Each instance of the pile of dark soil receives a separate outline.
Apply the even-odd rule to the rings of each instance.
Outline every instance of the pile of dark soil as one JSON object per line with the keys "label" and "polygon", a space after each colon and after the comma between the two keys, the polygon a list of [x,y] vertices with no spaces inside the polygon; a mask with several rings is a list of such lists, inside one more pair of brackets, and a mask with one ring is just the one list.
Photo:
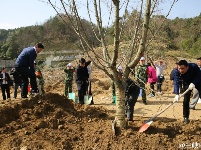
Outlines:
{"label": "pile of dark soil", "polygon": [[123,150],[140,149],[171,149],[186,148],[189,144],[193,144],[201,149],[201,140],[200,142],[201,126],[200,121],[196,120],[192,120],[190,124],[186,125],[180,121],[175,119],[161,118],[157,118],[157,120],[152,123],[148,130],[143,133],[138,132],[140,126],[143,121],[142,118],[135,118],[135,122],[129,122],[127,129],[121,131],[117,136],[113,134],[111,122],[114,118],[114,116],[110,116],[105,109],[101,107],[89,106],[77,104],[63,96],[58,94],[48,93],[43,98],[38,97],[28,100],[18,100],[1,104],[0,111],[0,149],[5,150],[11,149],[14,150],[31,150],[35,149],[37,150],[41,149],[48,150],[65,150],[78,149],[89,150],[102,149],[115,150],[119,149]]}

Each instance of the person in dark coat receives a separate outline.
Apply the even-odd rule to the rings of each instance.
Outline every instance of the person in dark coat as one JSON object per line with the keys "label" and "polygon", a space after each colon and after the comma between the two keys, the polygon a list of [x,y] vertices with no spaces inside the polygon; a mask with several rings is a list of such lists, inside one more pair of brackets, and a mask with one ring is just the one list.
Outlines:
{"label": "person in dark coat", "polygon": [[[179,77],[181,76],[177,77],[177,75],[180,75],[176,72],[178,72],[178,61],[177,63],[176,61],[175,66],[171,72],[170,76],[170,80],[172,80],[174,85],[176,82],[174,82],[175,78],[177,80],[178,77],[179,81],[179,90],[180,92],[178,93],[183,93],[184,92],[183,87],[183,80]],[[173,94],[177,93],[175,91],[175,87],[173,93]]]}
{"label": "person in dark coat", "polygon": [[38,93],[38,89],[36,79],[35,71],[34,66],[34,62],[37,56],[37,54],[41,52],[44,47],[41,43],[39,43],[34,46],[35,47],[30,47],[24,48],[18,57],[15,63],[15,67],[16,71],[20,74],[21,77],[23,82],[22,85],[22,98],[27,98],[28,91],[28,87],[29,79],[30,77],[30,82],[32,90],[31,91],[32,95],[37,95]]}
{"label": "person in dark coat", "polygon": [[88,72],[85,66],[86,60],[83,58],[82,57],[79,61],[79,65],[77,67],[75,72],[76,74],[76,81],[78,92],[79,102],[80,104],[84,104],[84,95],[86,94],[87,88],[88,79],[89,77]]}
{"label": "person in dark coat", "polygon": [[178,78],[174,79],[174,83],[176,95],[174,99],[174,101],[179,101],[180,98],[179,93],[179,80],[178,76],[179,77],[183,80],[184,88],[184,90],[190,89],[189,90],[184,96],[183,105],[183,113],[184,121],[185,123],[189,123],[189,117],[190,113],[189,106],[190,98],[192,90],[195,88],[197,89],[199,93],[199,97],[201,97],[201,72],[198,66],[194,63],[189,63],[185,60],[180,60],[178,63],[178,71],[175,73],[177,74],[174,76]]}
{"label": "person in dark coat", "polygon": [[12,97],[16,99],[17,95],[17,91],[19,86],[21,89],[22,84],[22,80],[20,75],[15,71],[15,68],[12,68],[10,74],[11,75],[13,75],[14,83],[14,94],[15,95]]}
{"label": "person in dark coat", "polygon": [[1,87],[3,100],[6,100],[6,94],[4,93],[7,93],[7,99],[10,100],[10,85],[9,87],[10,77],[9,75],[6,71],[6,67],[5,69],[3,66],[2,71],[0,75],[0,77]]}
{"label": "person in dark coat", "polygon": [[137,102],[138,96],[140,92],[140,87],[136,85],[134,81],[132,81],[129,77],[126,82],[125,96],[126,98],[126,114],[128,121],[133,121],[133,116],[135,103]]}

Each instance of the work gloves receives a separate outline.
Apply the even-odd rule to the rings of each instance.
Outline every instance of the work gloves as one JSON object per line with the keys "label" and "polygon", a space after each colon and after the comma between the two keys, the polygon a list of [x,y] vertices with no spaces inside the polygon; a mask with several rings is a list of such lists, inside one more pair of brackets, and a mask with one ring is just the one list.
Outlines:
{"label": "work gloves", "polygon": [[177,101],[175,102],[179,101],[180,97],[179,95],[176,95],[174,99],[174,102]]}
{"label": "work gloves", "polygon": [[188,88],[189,90],[193,90],[195,87],[196,86],[192,83],[191,82]]}

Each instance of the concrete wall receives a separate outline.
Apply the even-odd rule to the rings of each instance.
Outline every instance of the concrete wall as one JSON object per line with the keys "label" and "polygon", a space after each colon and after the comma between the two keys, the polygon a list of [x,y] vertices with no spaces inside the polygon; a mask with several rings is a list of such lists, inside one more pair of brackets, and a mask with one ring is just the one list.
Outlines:
{"label": "concrete wall", "polygon": [[3,69],[1,68],[6,67],[7,68],[7,72],[11,70],[10,69],[14,66],[15,62],[15,60],[1,60],[0,58],[0,69]]}

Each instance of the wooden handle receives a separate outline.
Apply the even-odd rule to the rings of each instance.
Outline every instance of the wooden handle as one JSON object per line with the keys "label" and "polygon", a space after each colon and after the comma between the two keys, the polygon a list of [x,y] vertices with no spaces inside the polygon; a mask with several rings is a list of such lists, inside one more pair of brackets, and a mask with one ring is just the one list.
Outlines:
{"label": "wooden handle", "polygon": [[[159,112],[154,116],[150,119],[148,120],[150,121],[154,119],[161,114],[166,110],[177,101],[174,101],[172,102],[168,105],[162,110]],[[189,90],[188,88],[186,91],[182,93],[179,97],[183,97]]]}

